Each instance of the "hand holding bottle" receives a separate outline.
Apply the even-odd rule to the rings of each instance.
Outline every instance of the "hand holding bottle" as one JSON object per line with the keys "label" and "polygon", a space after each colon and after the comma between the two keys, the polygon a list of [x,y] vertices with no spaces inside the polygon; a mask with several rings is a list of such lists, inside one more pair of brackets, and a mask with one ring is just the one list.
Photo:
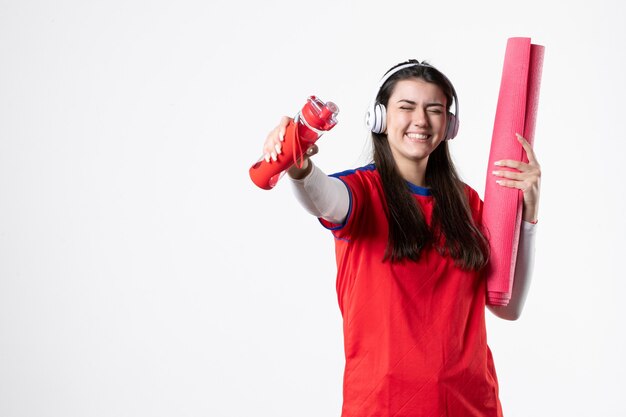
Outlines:
{"label": "hand holding bottle", "polygon": [[253,182],[261,188],[269,190],[274,187],[284,172],[289,171],[290,175],[296,178],[302,177],[308,173],[309,166],[307,157],[317,153],[317,148],[314,144],[324,132],[332,129],[337,123],[336,116],[338,112],[337,106],[331,102],[325,103],[311,95],[302,109],[294,119],[283,117],[277,127],[270,132],[264,144],[262,158],[250,168],[250,176]]}
{"label": "hand holding bottle", "polygon": [[[283,116],[278,124],[268,135],[263,146],[263,158],[268,164],[271,160],[276,161],[278,156],[282,154],[282,147],[287,126],[293,119],[287,116]],[[318,146],[314,143],[306,151],[298,161],[287,170],[287,174],[293,178],[298,179],[305,177],[310,170],[310,166],[308,162],[309,157],[318,153]]]}

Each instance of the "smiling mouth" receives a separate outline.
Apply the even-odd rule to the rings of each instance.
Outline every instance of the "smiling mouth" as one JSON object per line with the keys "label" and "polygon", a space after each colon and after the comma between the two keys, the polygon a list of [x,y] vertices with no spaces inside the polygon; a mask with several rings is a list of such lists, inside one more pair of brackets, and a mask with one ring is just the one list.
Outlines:
{"label": "smiling mouth", "polygon": [[415,133],[406,133],[405,136],[409,139],[415,141],[425,141],[429,139],[430,139],[431,135]]}

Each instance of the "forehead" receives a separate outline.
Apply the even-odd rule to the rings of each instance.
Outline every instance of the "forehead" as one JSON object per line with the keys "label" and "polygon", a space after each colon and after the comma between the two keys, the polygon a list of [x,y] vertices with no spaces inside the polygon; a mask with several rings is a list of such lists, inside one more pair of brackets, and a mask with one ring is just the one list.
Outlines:
{"label": "forehead", "polygon": [[389,100],[392,102],[403,99],[418,102],[438,102],[446,105],[446,98],[444,93],[440,87],[434,83],[430,83],[420,78],[411,78],[397,81],[393,89]]}

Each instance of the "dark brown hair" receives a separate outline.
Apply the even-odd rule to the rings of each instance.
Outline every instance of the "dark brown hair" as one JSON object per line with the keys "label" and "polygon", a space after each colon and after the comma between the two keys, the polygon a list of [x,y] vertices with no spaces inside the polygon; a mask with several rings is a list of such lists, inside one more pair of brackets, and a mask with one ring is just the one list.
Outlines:
{"label": "dark brown hair", "polygon": [[[423,249],[429,245],[434,246],[441,254],[449,254],[458,266],[464,269],[478,270],[486,265],[489,255],[489,247],[486,239],[473,221],[464,184],[459,178],[449,153],[447,142],[443,141],[429,156],[425,176],[426,184],[431,188],[434,204],[431,226],[427,225],[423,212],[411,193],[407,183],[400,174],[387,139],[387,135],[372,133],[374,162],[381,177],[387,205],[386,215],[389,227],[388,241],[384,259],[393,262],[407,260],[418,261]],[[440,87],[447,99],[447,108],[449,112],[453,99],[452,87],[445,76],[432,66],[413,60],[399,64],[415,63],[419,65],[404,68],[391,76],[381,87],[377,96],[377,101],[386,106],[395,86],[398,81],[409,78],[418,78]]]}

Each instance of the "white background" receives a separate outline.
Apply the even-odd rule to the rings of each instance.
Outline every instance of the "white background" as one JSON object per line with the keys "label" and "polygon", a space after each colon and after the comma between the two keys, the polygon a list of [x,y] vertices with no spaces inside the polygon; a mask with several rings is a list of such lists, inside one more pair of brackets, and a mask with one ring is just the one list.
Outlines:
{"label": "white background", "polygon": [[525,1],[298,1],[0,1],[0,416],[339,416],[343,365],[341,319],[336,300],[333,238],[294,202],[286,182],[269,192],[256,189],[248,178],[248,167],[260,156],[262,141],[283,114],[294,115],[311,93],[339,104],[340,124],[321,139],[317,164],[329,173],[368,163],[367,135],[362,124],[365,110],[381,75],[392,65],[410,58],[427,59],[452,78],[461,100],[461,130],[451,149],[464,179],[482,195],[506,39],[523,35],[546,47],[535,147],[544,172],[534,281],[524,314],[518,322],[504,322],[488,313],[488,333],[501,385],[501,398],[506,416],[625,416],[625,372],[624,291],[625,212],[623,106],[625,92],[625,3],[617,0]]}

